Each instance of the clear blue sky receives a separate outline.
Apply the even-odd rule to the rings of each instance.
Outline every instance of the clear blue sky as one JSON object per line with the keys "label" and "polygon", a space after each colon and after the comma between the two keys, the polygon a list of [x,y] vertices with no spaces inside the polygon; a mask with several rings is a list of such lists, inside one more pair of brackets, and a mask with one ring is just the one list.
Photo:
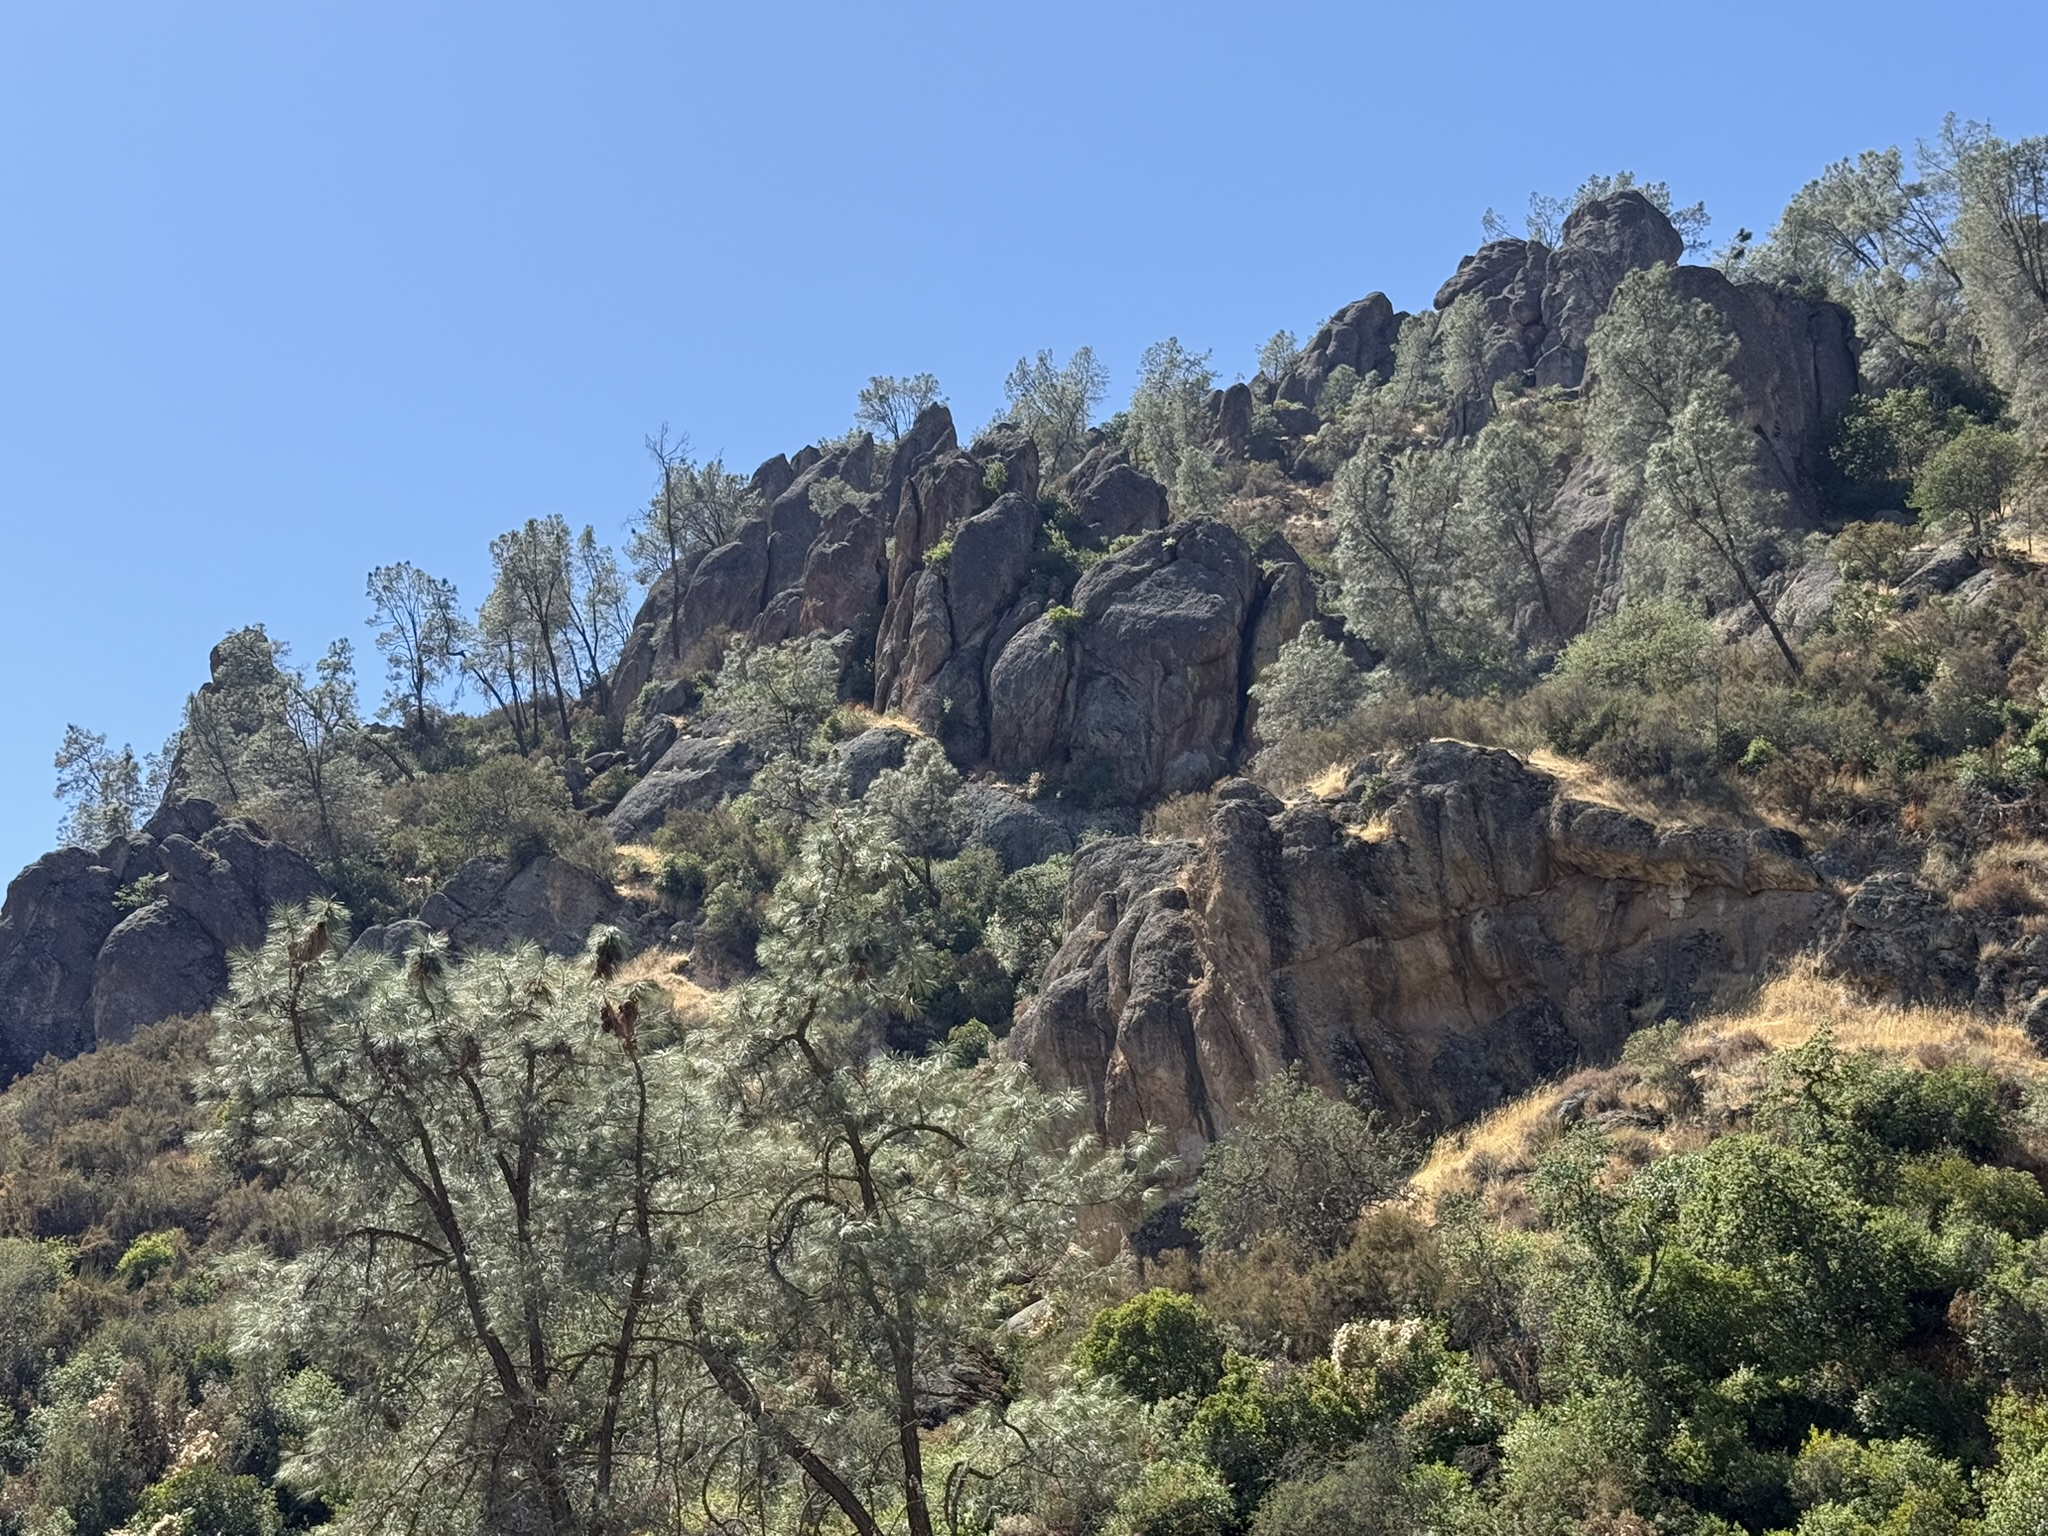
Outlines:
{"label": "clear blue sky", "polygon": [[370,565],[409,558],[482,595],[488,537],[530,515],[557,512],[615,535],[648,484],[641,437],[664,420],[740,468],[848,426],[856,389],[871,372],[937,372],[965,426],[991,416],[1008,366],[1027,351],[1092,344],[1126,387],[1141,348],[1172,332],[1236,375],[1278,326],[1306,334],[1335,307],[1377,288],[1416,308],[1478,240],[1480,211],[1624,166],[1709,204],[1719,234],[1767,227],[1787,196],[1831,158],[1930,132],[1949,108],[2017,133],[2048,131],[2048,6],[1995,0],[1948,12],[1888,3],[1578,4],[804,4],[73,3],[0,7],[0,879],[54,841],[51,755],[67,720],[154,747],[224,630],[259,620],[309,658],[340,633],[367,649],[361,586]]}

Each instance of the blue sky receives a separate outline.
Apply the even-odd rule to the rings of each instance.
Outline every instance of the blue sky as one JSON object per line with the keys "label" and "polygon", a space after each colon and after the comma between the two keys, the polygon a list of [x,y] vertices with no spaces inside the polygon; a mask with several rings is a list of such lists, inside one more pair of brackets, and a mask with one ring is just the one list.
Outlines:
{"label": "blue sky", "polygon": [[554,511],[616,536],[649,482],[641,438],[664,420],[740,468],[849,426],[855,391],[871,372],[935,371],[966,426],[993,414],[1005,371],[1024,353],[1091,343],[1125,388],[1142,347],[1172,332],[1234,376],[1278,326],[1306,335],[1331,310],[1376,288],[1413,309],[1478,241],[1480,212],[1625,166],[1708,204],[1719,234],[1767,227],[1787,196],[1831,158],[1929,133],[1950,108],[2018,133],[2047,131],[2048,6],[1993,0],[1950,13],[1892,4],[1554,5],[1121,4],[793,5],[247,3],[13,4],[0,11],[0,877],[53,843],[52,752],[68,720],[150,748],[161,740],[223,631],[259,620],[309,658],[342,633],[367,651],[362,576],[372,564],[410,558],[481,596],[492,534]]}

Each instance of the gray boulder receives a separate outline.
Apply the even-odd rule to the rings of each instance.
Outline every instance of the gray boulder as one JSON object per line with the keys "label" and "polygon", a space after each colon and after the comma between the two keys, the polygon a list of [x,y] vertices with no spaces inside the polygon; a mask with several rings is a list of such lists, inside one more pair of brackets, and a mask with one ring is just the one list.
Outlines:
{"label": "gray boulder", "polygon": [[1341,366],[1348,366],[1360,375],[1388,376],[1392,371],[1394,346],[1405,314],[1396,312],[1384,293],[1373,293],[1339,311],[1317,331],[1276,386],[1276,400],[1313,408],[1329,375]]}
{"label": "gray boulder", "polygon": [[225,987],[229,952],[261,943],[274,907],[309,900],[323,889],[317,874],[303,858],[244,821],[222,821],[212,804],[188,798],[165,807],[137,834],[97,850],[63,849],[39,859],[12,882],[0,911],[0,1080],[19,1076],[45,1055],[73,1056],[101,1040],[125,1040],[150,1023],[211,1007]]}
{"label": "gray boulder", "polygon": [[228,979],[227,958],[234,951],[262,944],[274,908],[306,902],[325,889],[316,871],[298,854],[244,822],[228,821],[207,829],[197,840],[174,831],[155,844],[160,873],[154,899],[125,918],[109,934],[94,962],[92,1003],[95,1040],[125,1043],[139,1030],[162,1019],[205,1010],[225,989]]}
{"label": "gray boulder", "polygon": [[1585,204],[1568,216],[1555,251],[1536,241],[1509,239],[1492,242],[1462,260],[1456,273],[1440,287],[1433,306],[1440,311],[1471,295],[1483,304],[1485,329],[1481,342],[1481,376],[1466,396],[1453,403],[1453,423],[1460,432],[1475,432],[1491,414],[1493,385],[1506,380],[1533,386],[1577,386],[1581,381],[1593,323],[1605,312],[1619,283],[1631,271],[1660,263],[1675,264],[1683,253],[1683,241],[1664,214],[1638,192],[1626,191]]}
{"label": "gray boulder", "polygon": [[502,950],[527,941],[559,956],[580,953],[593,926],[630,921],[631,914],[609,885],[587,871],[553,855],[543,855],[521,866],[496,857],[472,858],[423,905],[418,920],[430,929],[446,933],[458,950]]}
{"label": "gray boulder", "polygon": [[1073,851],[1076,838],[1063,821],[1010,790],[995,784],[969,783],[962,786],[954,802],[959,816],[959,848],[985,847],[995,854],[1006,874]]}
{"label": "gray boulder", "polygon": [[1027,501],[1036,501],[1040,486],[1039,455],[1035,439],[1011,423],[999,423],[974,441],[968,455],[983,467],[984,477],[991,463],[999,463],[1003,466],[1002,491],[1023,497]]}
{"label": "gray boulder", "polygon": [[1069,476],[1069,496],[1075,517],[1104,542],[1163,528],[1168,520],[1168,502],[1165,487],[1131,466],[1121,450],[1097,448],[1084,458]]}
{"label": "gray boulder", "polygon": [[672,810],[707,810],[745,790],[756,766],[747,748],[734,740],[690,733],[679,737],[656,764],[627,792],[606,818],[606,828],[619,843],[643,842],[652,837]]}
{"label": "gray boulder", "polygon": [[809,550],[802,576],[796,634],[868,630],[877,622],[887,586],[886,545],[888,522],[884,514],[884,498],[843,506],[826,519]]}
{"label": "gray boulder", "polygon": [[881,773],[902,768],[910,745],[916,739],[910,732],[892,727],[884,726],[870,729],[839,744],[834,752],[846,776],[848,794],[855,799],[862,798]]}

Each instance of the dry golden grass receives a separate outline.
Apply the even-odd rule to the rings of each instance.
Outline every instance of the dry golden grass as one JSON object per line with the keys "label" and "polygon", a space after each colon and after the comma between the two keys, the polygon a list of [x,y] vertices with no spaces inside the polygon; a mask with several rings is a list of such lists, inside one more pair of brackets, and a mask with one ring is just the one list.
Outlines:
{"label": "dry golden grass", "polygon": [[1345,836],[1370,844],[1385,842],[1393,836],[1392,824],[1386,816],[1380,814],[1363,823],[1347,824],[1342,829]]}
{"label": "dry golden grass", "polygon": [[1704,1093],[1696,1118],[1666,1117],[1640,1072],[1626,1064],[1581,1072],[1510,1102],[1474,1123],[1439,1138],[1412,1183],[1425,1198],[1490,1185],[1532,1168],[1541,1150],[1562,1133],[1558,1111],[1565,1098],[1583,1093],[1586,1114],[1617,1110],[1624,1123],[1614,1135],[1618,1155],[1633,1163],[1698,1145],[1708,1126],[1740,1123],[1754,1108],[1775,1055],[1803,1044],[1825,1026],[1842,1050],[1874,1053],[1930,1067],[1957,1060],[1970,1062],[2037,1093],[2048,1092],[2048,1062],[2019,1028],[1960,1009],[1873,1003],[1802,965],[1770,981],[1747,1002],[1701,1019],[1679,1033],[1672,1054],[1696,1070]]}
{"label": "dry golden grass", "polygon": [[2048,845],[2028,839],[1994,845],[1977,854],[1968,876],[1955,891],[1951,902],[1957,911],[1979,916],[2037,918],[2048,913]]}
{"label": "dry golden grass", "polygon": [[1350,774],[1352,765],[1340,762],[1332,762],[1327,768],[1308,781],[1304,787],[1307,794],[1315,798],[1325,800],[1334,799],[1342,794]]}
{"label": "dry golden grass", "polygon": [[1675,819],[1664,808],[1632,788],[1602,774],[1587,763],[1547,749],[1538,749],[1527,754],[1525,760],[1532,766],[1556,778],[1568,796],[1629,814],[1654,825],[1664,825]]}
{"label": "dry golden grass", "polygon": [[889,728],[917,737],[925,734],[917,724],[906,716],[894,712],[882,713],[858,702],[841,705],[839,712],[854,729],[853,734],[879,728]]}
{"label": "dry golden grass", "polygon": [[700,1014],[710,1007],[716,994],[693,981],[685,972],[687,958],[677,951],[654,947],[635,956],[621,969],[620,978],[629,984],[652,983],[665,994],[672,1012],[680,1019]]}
{"label": "dry golden grass", "polygon": [[1193,840],[1201,838],[1216,804],[1213,792],[1205,790],[1172,796],[1146,813],[1143,823],[1143,833],[1150,840],[1186,839]]}
{"label": "dry golden grass", "polygon": [[614,888],[622,898],[651,903],[656,899],[654,881],[664,856],[649,844],[628,843],[619,845],[615,850],[614,865]]}

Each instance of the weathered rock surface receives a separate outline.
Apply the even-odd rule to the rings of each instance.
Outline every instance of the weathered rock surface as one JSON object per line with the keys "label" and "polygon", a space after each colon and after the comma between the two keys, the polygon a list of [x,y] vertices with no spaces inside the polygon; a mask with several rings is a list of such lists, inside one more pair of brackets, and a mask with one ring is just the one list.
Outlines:
{"label": "weathered rock surface", "polygon": [[1027,578],[1042,521],[1035,503],[1017,492],[1006,492],[987,510],[967,518],[953,529],[949,555],[915,573],[905,596],[910,620],[890,654],[887,692],[878,692],[878,708],[903,714],[924,731],[939,738],[955,762],[974,763],[987,756],[989,728],[987,670],[1024,617],[1014,610]]}
{"label": "weathered rock surface", "polygon": [[1132,466],[1122,449],[1097,447],[1076,464],[1067,478],[1068,493],[1076,518],[1103,542],[1162,529],[1168,520],[1168,501],[1164,487]]}
{"label": "weathered rock surface", "polygon": [[[1287,807],[1245,780],[1227,782],[1200,843],[1097,842],[1078,853],[1067,905],[1068,935],[1006,1047],[1049,1084],[1085,1093],[1096,1127],[1115,1137],[1157,1123],[1191,1159],[1226,1129],[1251,1086],[1293,1062],[1331,1091],[1359,1090],[1394,1116],[1444,1125],[1470,1119],[1539,1078],[1614,1052],[1630,1029],[1696,1005],[1729,978],[1759,976],[1768,960],[1811,939],[1834,905],[1794,839],[1777,832],[1655,827],[1623,813],[1566,796],[1555,780],[1507,753],[1441,740],[1392,763],[1362,763],[1342,796]],[[1357,796],[1378,775],[1375,814]]]}
{"label": "weathered rock surface", "polygon": [[1096,565],[1077,585],[1069,602],[1079,618],[1059,622],[1042,616],[1025,625],[1003,650],[990,675],[991,759],[999,771],[1021,778],[1035,771],[1059,772],[1077,784],[1132,800],[1206,787],[1224,772],[1236,751],[1247,663],[1246,638],[1255,629],[1262,577],[1241,537],[1220,523],[1194,522],[1148,535],[1129,549]]}
{"label": "weathered rock surface", "polygon": [[1630,191],[1587,203],[1567,218],[1555,251],[1538,242],[1511,238],[1492,242],[1462,260],[1456,273],[1442,285],[1433,303],[1440,312],[1470,294],[1484,304],[1486,328],[1482,344],[1482,377],[1469,399],[1461,402],[1460,420],[1465,430],[1477,430],[1489,412],[1493,385],[1507,379],[1537,387],[1579,385],[1593,324],[1606,309],[1618,284],[1631,270],[1680,260],[1684,243],[1662,213],[1638,193]]}
{"label": "weathered rock surface", "polygon": [[745,789],[756,766],[744,745],[721,737],[693,734],[677,737],[657,763],[625,794],[605,819],[613,838],[620,843],[643,842],[652,837],[672,810],[708,809]]}
{"label": "weathered rock surface", "polygon": [[1387,376],[1392,370],[1394,346],[1405,314],[1396,311],[1384,293],[1374,293],[1343,308],[1317,331],[1276,386],[1276,400],[1313,408],[1329,375],[1341,366],[1348,366],[1360,375]]}
{"label": "weathered rock surface", "polygon": [[594,925],[631,922],[632,916],[609,885],[587,871],[553,855],[543,855],[522,865],[487,855],[470,860],[422,906],[418,921],[429,929],[445,933],[460,950],[500,950],[527,941],[560,956],[580,953]]}
{"label": "weathered rock surface", "polygon": [[1817,525],[1821,515],[1820,486],[1830,438],[1841,412],[1856,392],[1858,370],[1853,320],[1841,305],[1784,294],[1764,284],[1735,284],[1715,267],[1680,266],[1673,274],[1679,293],[1712,304],[1740,343],[1728,371],[1746,404],[1748,423],[1759,442],[1759,465],[1767,481],[1786,494],[1795,519],[1805,526]]}
{"label": "weathered rock surface", "polygon": [[[324,887],[306,860],[244,821],[223,820],[209,803],[186,799],[160,812],[140,833],[94,852],[67,847],[36,861],[11,884],[0,912],[0,1079],[18,1076],[46,1054],[72,1056],[101,1040],[126,1041],[138,1029],[175,1015],[203,1011],[226,987],[230,951],[261,943],[273,907],[311,899]],[[117,907],[116,897],[126,890],[131,900]]]}

